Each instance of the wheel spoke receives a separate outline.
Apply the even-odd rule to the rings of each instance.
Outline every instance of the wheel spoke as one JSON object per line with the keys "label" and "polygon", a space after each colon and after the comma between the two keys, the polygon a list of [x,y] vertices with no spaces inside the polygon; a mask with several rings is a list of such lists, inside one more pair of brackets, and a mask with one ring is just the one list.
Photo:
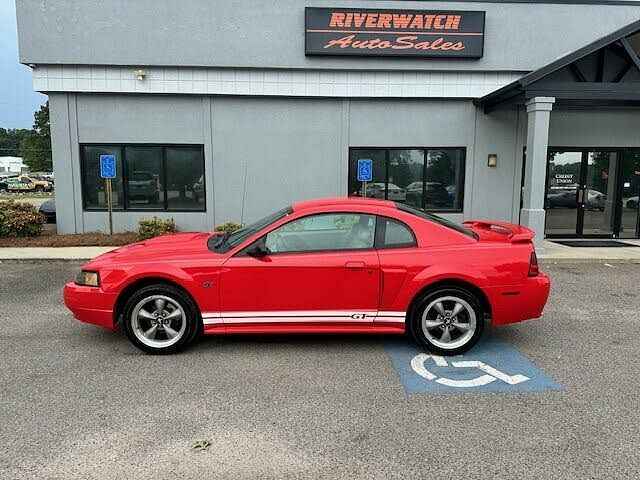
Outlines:
{"label": "wheel spoke", "polygon": [[166,300],[165,300],[161,298],[155,300],[155,305],[157,313],[159,313],[159,314],[163,312],[166,304]]}
{"label": "wheel spoke", "polygon": [[169,326],[168,325],[164,325],[163,327],[168,337],[172,339],[176,337],[177,336],[179,332],[175,330]]}
{"label": "wheel spoke", "polygon": [[443,321],[433,320],[424,320],[424,324],[427,329],[429,329],[441,326],[444,322]]}
{"label": "wheel spoke", "polygon": [[167,320],[173,320],[177,319],[182,318],[182,314],[181,310],[177,308],[164,318]]}
{"label": "wheel spoke", "polygon": [[138,317],[141,318],[143,318],[149,320],[154,320],[155,318],[151,313],[144,309],[140,309],[138,313]]}
{"label": "wheel spoke", "polygon": [[450,331],[450,327],[446,326],[444,330],[442,335],[440,339],[440,341],[445,342],[447,343],[451,341]]}
{"label": "wheel spoke", "polygon": [[158,326],[156,324],[149,329],[143,332],[143,335],[148,338],[151,339],[155,339],[157,331]]}
{"label": "wheel spoke", "polygon": [[456,303],[452,312],[451,315],[453,317],[457,316],[460,312],[464,310],[464,306],[462,304],[458,303]]}
{"label": "wheel spoke", "polygon": [[468,323],[453,323],[452,325],[458,329],[462,331],[469,331],[470,327],[470,324]]}
{"label": "wheel spoke", "polygon": [[434,306],[435,309],[440,315],[445,316],[446,314],[442,302],[437,302]]}

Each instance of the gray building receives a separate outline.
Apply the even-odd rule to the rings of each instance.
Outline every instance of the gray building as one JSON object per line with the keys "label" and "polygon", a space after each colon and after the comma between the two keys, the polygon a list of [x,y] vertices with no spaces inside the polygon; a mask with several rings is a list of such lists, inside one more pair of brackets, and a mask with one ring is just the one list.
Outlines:
{"label": "gray building", "polygon": [[[312,0],[249,1],[195,0],[110,0],[101,2],[17,0],[20,61],[33,69],[34,90],[49,94],[59,233],[106,230],[104,183],[99,174],[99,155],[112,154],[117,157],[117,178],[113,181],[116,230],[133,230],[142,216],[173,217],[181,229],[209,229],[226,221],[248,222],[292,202],[322,196],[367,195],[407,202],[457,221],[486,217],[530,225],[538,237],[569,236],[638,237],[638,196],[640,164],[640,4],[633,1],[504,1],[479,2]],[[357,178],[358,160],[372,160],[373,178],[366,185]]]}

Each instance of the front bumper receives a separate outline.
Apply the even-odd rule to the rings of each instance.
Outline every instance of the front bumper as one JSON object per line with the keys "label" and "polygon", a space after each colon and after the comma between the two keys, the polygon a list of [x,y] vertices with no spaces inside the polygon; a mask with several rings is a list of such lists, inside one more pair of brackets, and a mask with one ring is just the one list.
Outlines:
{"label": "front bumper", "polygon": [[65,304],[73,314],[74,318],[80,321],[100,326],[111,330],[115,329],[114,313],[113,312],[117,295],[103,292],[99,287],[82,286],[71,282],[65,285],[63,292],[63,298]]}
{"label": "front bumper", "polygon": [[541,272],[538,276],[528,278],[523,284],[512,286],[491,287],[484,289],[492,308],[492,325],[502,325],[509,324],[540,317],[548,299],[550,290],[550,280],[548,276]]}

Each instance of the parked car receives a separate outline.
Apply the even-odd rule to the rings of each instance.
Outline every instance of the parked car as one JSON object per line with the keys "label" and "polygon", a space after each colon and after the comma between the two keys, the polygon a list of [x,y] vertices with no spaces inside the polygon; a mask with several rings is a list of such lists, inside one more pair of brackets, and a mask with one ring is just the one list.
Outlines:
{"label": "parked car", "polygon": [[[452,205],[450,195],[446,188],[441,183],[435,182],[426,182],[424,191],[425,205],[430,206],[444,207]],[[423,187],[423,182],[418,181],[410,184],[405,187],[406,191],[406,199],[407,203],[420,207],[422,207]]]}
{"label": "parked car", "polygon": [[7,192],[19,193],[32,192],[36,191],[36,187],[35,183],[28,178],[15,178],[7,180]]}
{"label": "parked car", "polygon": [[632,209],[637,209],[638,207],[639,199],[640,197],[639,196],[635,196],[627,199],[626,203],[626,207]]}
{"label": "parked car", "polygon": [[34,186],[33,190],[37,192],[47,192],[52,191],[53,187],[52,183],[46,180],[40,179],[34,176],[30,175],[20,175],[18,178],[20,181],[27,180],[31,182]]}
{"label": "parked car", "polygon": [[174,353],[187,347],[199,334],[265,333],[310,332],[403,334],[410,331],[420,345],[439,355],[454,355],[469,350],[481,336],[486,318],[495,326],[540,317],[549,293],[550,279],[539,271],[532,240],[534,233],[525,227],[500,221],[470,221],[461,225],[401,203],[353,197],[310,201],[295,204],[231,233],[183,233],[162,236],[116,249],[86,263],[74,281],[64,286],[64,302],[78,320],[115,330],[119,324],[134,345],[147,353]]}
{"label": "parked car", "polygon": [[157,203],[159,200],[159,184],[158,179],[154,177],[153,173],[148,171],[133,171],[129,177],[128,184],[128,196],[130,200],[145,200],[151,203]]}
{"label": "parked car", "polygon": [[56,223],[56,215],[55,200],[51,199],[43,202],[39,209],[39,213],[45,217],[47,223]]}
{"label": "parked car", "polygon": [[405,190],[392,183],[387,183],[388,187],[382,182],[374,182],[367,184],[366,190],[366,197],[372,198],[383,199],[385,198],[385,192],[388,190],[387,200],[398,201],[406,201],[406,194]]}

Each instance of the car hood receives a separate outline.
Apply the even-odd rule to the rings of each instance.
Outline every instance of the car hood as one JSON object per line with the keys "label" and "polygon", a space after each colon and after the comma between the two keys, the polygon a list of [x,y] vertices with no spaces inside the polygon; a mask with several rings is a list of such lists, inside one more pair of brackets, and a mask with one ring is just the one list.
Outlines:
{"label": "car hood", "polygon": [[120,264],[130,265],[139,263],[156,262],[168,262],[174,260],[185,260],[204,255],[218,255],[208,250],[207,241],[213,234],[209,232],[185,232],[181,233],[164,235],[124,246],[113,250],[94,258],[84,265],[84,269],[98,268]]}

